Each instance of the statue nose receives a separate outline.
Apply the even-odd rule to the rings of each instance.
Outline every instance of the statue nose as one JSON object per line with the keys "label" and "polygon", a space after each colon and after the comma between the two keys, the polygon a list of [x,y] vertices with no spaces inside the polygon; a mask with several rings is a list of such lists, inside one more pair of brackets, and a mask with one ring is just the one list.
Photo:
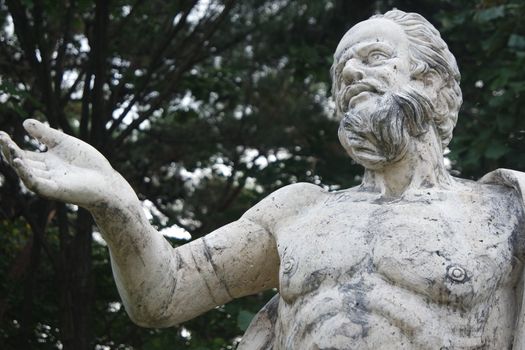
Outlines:
{"label": "statue nose", "polygon": [[355,60],[348,60],[345,65],[342,72],[343,79],[346,84],[350,84],[353,82],[358,81],[363,79],[364,75],[363,71],[358,67],[357,68],[356,62],[353,61]]}

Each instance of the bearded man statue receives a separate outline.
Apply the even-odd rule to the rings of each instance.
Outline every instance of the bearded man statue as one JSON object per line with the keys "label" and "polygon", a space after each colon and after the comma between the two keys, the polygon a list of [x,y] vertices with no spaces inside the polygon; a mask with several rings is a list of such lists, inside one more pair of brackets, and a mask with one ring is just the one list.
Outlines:
{"label": "bearded man statue", "polygon": [[343,37],[336,50],[331,71],[337,113],[341,120],[338,137],[349,155],[366,169],[361,185],[332,193],[312,184],[300,183],[283,187],[252,207],[238,220],[174,250],[149,223],[133,190],[100,153],[84,142],[30,119],[23,123],[28,132],[49,147],[43,154],[21,150],[4,132],[0,136],[1,149],[28,188],[44,196],[82,206],[92,213],[109,247],[115,281],[127,311],[133,321],[145,327],[170,327],[239,297],[277,287],[278,293],[255,317],[237,349],[297,350],[302,349],[525,349],[523,294],[523,274],[525,222],[522,192],[525,175],[511,170],[496,170],[477,182],[452,177],[444,167],[443,152],[451,139],[462,100],[457,63],[436,29],[420,15],[394,10],[355,25]]}

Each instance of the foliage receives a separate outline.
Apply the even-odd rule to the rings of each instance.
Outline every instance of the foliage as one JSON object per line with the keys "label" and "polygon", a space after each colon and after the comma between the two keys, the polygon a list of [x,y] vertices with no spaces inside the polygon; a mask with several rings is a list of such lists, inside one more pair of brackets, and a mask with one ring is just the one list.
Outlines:
{"label": "foliage", "polygon": [[[346,157],[336,138],[338,122],[332,118],[328,70],[334,47],[347,28],[376,12],[394,7],[422,13],[439,28],[457,58],[463,75],[464,104],[451,149],[455,170],[470,178],[501,166],[524,170],[525,160],[520,152],[525,128],[519,114],[524,82],[525,33],[519,19],[525,9],[520,1],[471,0],[459,1],[315,1],[307,0],[141,1],[72,1],[5,0],[0,5],[0,127],[26,148],[39,147],[25,137],[20,122],[31,115],[93,144],[109,158],[114,167],[126,177],[151,210],[153,224],[160,229],[177,225],[197,238],[230,221],[237,219],[246,209],[277,188],[293,182],[308,181],[336,190],[357,184],[361,170]],[[77,208],[36,198],[22,187],[13,171],[0,161],[0,277],[0,338],[7,349],[221,349],[232,348],[250,320],[274,291],[238,300],[176,327],[164,330],[139,328],[131,323],[120,304],[111,273],[107,248],[92,236],[96,229],[89,215]],[[185,241],[169,238],[174,247]]]}
{"label": "foliage", "polygon": [[521,1],[487,1],[468,1],[470,6],[457,6],[449,13],[441,13],[439,17],[444,33],[449,39],[451,49],[458,59],[462,76],[462,83],[464,102],[460,118],[451,147],[451,157],[457,161],[455,167],[466,177],[478,178],[485,173],[496,168],[510,168],[523,171],[525,167],[524,138],[525,122],[521,115],[521,108],[525,102],[525,27],[521,20],[525,14],[525,4]]}
{"label": "foliage", "polygon": [[[345,187],[353,182],[352,172],[357,173],[335,142],[336,121],[328,118],[325,110],[328,88],[326,69],[331,48],[323,45],[324,27],[331,17],[319,13],[329,9],[309,1],[133,1],[8,1],[0,8],[2,35],[0,67],[1,129],[8,131],[17,142],[30,149],[37,146],[25,137],[20,121],[32,115],[87,141],[103,152],[152,208],[152,221],[159,229],[176,224],[197,237],[239,217],[241,213],[271,191],[290,182],[307,181]],[[2,163],[2,220],[26,227],[22,236],[12,226],[6,226],[12,233],[2,238],[6,250],[1,271],[22,270],[11,279],[3,282],[1,324],[4,343],[9,348],[47,348],[84,349],[103,346],[111,348],[221,348],[230,347],[270,295],[258,295],[219,308],[174,330],[145,330],[132,325],[118,302],[105,247],[92,239],[93,221],[83,210],[36,198],[21,187],[13,171]],[[307,42],[302,34],[306,27],[316,42]],[[347,175],[335,170],[342,161],[347,165]],[[306,23],[308,19],[324,19],[318,26]],[[184,243],[173,238],[173,245]]]}

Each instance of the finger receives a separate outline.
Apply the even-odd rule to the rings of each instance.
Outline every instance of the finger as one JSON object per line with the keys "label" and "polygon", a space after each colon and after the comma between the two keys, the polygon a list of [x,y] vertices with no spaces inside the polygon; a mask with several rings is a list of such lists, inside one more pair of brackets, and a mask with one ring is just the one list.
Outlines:
{"label": "finger", "polygon": [[41,161],[42,155],[41,153],[29,151],[25,151],[19,148],[17,144],[13,141],[7,133],[0,131],[0,148],[3,154],[6,158],[9,163],[12,163],[13,159],[18,158],[28,159],[36,161]]}
{"label": "finger", "polygon": [[15,158],[23,158],[24,156],[24,151],[19,148],[14,141],[10,138],[8,134],[2,131],[0,131],[0,141],[1,149],[3,154],[7,159],[10,164]]}
{"label": "finger", "polygon": [[0,150],[2,154],[10,164],[11,160],[10,159],[10,154],[8,146],[11,139],[10,138],[8,134],[2,131],[0,131]]}
{"label": "finger", "polygon": [[[36,160],[29,158],[25,160],[26,163],[30,168],[44,170],[48,170],[48,168],[45,162],[38,160]],[[25,153],[29,153],[31,152],[27,152]]]}
{"label": "finger", "polygon": [[23,122],[24,129],[33,137],[45,145],[49,148],[53,148],[65,139],[67,135],[60,131],[52,128],[36,120],[32,119],[28,119]]}
{"label": "finger", "polygon": [[18,158],[13,161],[13,166],[27,188],[34,192],[47,196],[49,196],[56,192],[58,188],[57,184],[51,179],[38,176],[36,172],[42,172],[40,171],[36,171],[29,168],[22,159]]}
{"label": "finger", "polygon": [[28,188],[32,190],[35,188],[36,181],[35,177],[30,170],[26,165],[22,159],[18,158],[13,160],[13,167],[14,167],[17,173],[22,180],[26,186]]}
{"label": "finger", "polygon": [[30,170],[33,175],[38,178],[45,179],[50,179],[51,177],[50,171],[33,168],[32,168],[26,164],[26,165]]}

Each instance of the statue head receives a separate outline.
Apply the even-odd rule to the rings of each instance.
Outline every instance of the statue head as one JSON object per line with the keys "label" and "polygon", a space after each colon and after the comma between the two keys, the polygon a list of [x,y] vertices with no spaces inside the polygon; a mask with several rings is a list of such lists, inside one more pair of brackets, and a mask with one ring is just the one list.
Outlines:
{"label": "statue head", "polygon": [[332,90],[336,104],[336,113],[342,119],[339,136],[344,147],[353,158],[366,167],[375,168],[400,159],[406,151],[409,138],[419,136],[434,128],[442,150],[447,146],[452,137],[452,131],[456,123],[462,100],[461,90],[459,86],[460,74],[454,57],[436,29],[428,21],[418,14],[394,10],[381,15],[376,15],[352,27],[342,38],[334,55],[334,63],[331,68]]}

